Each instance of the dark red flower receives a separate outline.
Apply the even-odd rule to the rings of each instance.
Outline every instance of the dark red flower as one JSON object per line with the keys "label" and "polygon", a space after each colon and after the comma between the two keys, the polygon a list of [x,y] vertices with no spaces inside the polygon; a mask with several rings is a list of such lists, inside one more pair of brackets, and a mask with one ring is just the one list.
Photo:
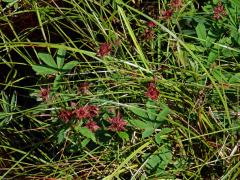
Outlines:
{"label": "dark red flower", "polygon": [[147,92],[145,94],[146,96],[153,100],[157,100],[160,94],[159,90],[157,89],[155,83],[149,83]]}
{"label": "dark red flower", "polygon": [[76,117],[80,120],[85,119],[83,118],[88,118],[89,116],[87,108],[84,106],[85,107],[81,107],[77,109],[74,111],[76,115]]}
{"label": "dark red flower", "polygon": [[126,124],[127,126],[127,122],[122,119],[119,114],[117,116],[109,119],[110,124],[111,124],[109,128],[111,131],[119,132],[120,131],[124,131],[125,129]]}
{"label": "dark red flower", "polygon": [[68,123],[69,121],[70,120],[71,120],[73,114],[72,111],[64,109],[62,109],[59,113],[58,117],[59,115],[59,117],[63,122]]}
{"label": "dark red flower", "polygon": [[172,9],[168,9],[170,10],[162,11],[162,15],[163,19],[170,19],[173,14],[173,10]]}
{"label": "dark red flower", "polygon": [[86,109],[88,112],[88,118],[90,118],[91,119],[99,114],[99,108],[96,106],[92,105],[88,105],[87,107],[86,105]]}
{"label": "dark red flower", "polygon": [[102,43],[100,46],[100,47],[97,53],[98,56],[103,57],[109,54],[111,50],[112,47],[111,44],[107,43]]}
{"label": "dark red flower", "polygon": [[90,131],[95,132],[100,128],[95,121],[89,120],[86,124],[86,126]]}
{"label": "dark red flower", "polygon": [[182,5],[182,0],[173,0],[170,2],[170,6],[177,9],[181,7]]}
{"label": "dark red flower", "polygon": [[155,39],[154,38],[155,35],[154,31],[149,29],[145,29],[143,36],[144,36],[144,39],[149,40]]}
{"label": "dark red flower", "polygon": [[154,21],[149,21],[148,23],[147,21],[147,26],[150,28],[156,27],[156,23],[152,22]]}
{"label": "dark red flower", "polygon": [[82,93],[82,94],[87,95],[89,92],[89,83],[88,82],[84,82],[80,84],[79,89]]}
{"label": "dark red flower", "polygon": [[218,20],[222,18],[222,16],[226,16],[227,15],[223,5],[220,3],[219,2],[218,7],[217,5],[214,9],[214,19]]}
{"label": "dark red flower", "polygon": [[41,97],[43,101],[47,101],[49,99],[50,89],[48,88],[40,88],[40,97]]}

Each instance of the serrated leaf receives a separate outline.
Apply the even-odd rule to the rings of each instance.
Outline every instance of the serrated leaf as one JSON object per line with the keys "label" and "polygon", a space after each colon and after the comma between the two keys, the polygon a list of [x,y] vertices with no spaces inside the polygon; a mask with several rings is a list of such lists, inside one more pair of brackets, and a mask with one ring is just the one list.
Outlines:
{"label": "serrated leaf", "polygon": [[206,51],[204,50],[206,49],[200,46],[195,45],[190,43],[185,43],[188,48],[193,51],[202,52]]}
{"label": "serrated leaf", "polygon": [[230,78],[228,82],[231,83],[239,83],[240,81],[240,73],[237,73],[235,74]]}
{"label": "serrated leaf", "polygon": [[158,165],[159,164],[160,164],[162,160],[161,159],[159,155],[158,154],[154,154],[152,155],[148,158],[148,160],[146,166],[148,169],[156,169]]}
{"label": "serrated leaf", "polygon": [[172,158],[172,154],[171,152],[167,147],[163,146],[158,150],[160,151],[156,152],[149,157],[146,165],[147,168],[153,170],[151,169],[155,169],[157,173],[163,173],[166,168],[167,167],[170,162],[171,164]]}
{"label": "serrated leaf", "polygon": [[149,125],[146,123],[140,120],[135,119],[137,120],[135,120],[131,119],[127,120],[134,126],[138,128],[143,129],[149,128]]}
{"label": "serrated leaf", "polygon": [[51,55],[47,53],[38,53],[38,57],[47,65],[51,67],[58,68],[57,64],[56,63]]}
{"label": "serrated leaf", "polygon": [[159,152],[161,159],[162,157],[163,162],[165,162],[167,164],[171,162],[172,158],[172,153],[170,149],[169,149],[165,146],[161,148]]}
{"label": "serrated leaf", "polygon": [[61,48],[62,49],[58,49],[57,54],[57,59],[56,57],[57,61],[57,65],[60,70],[63,66],[66,53],[66,50]]}
{"label": "serrated leaf", "polygon": [[75,66],[79,64],[79,62],[77,61],[73,61],[66,63],[63,67],[63,68],[61,69],[69,71],[70,70],[74,68]]}
{"label": "serrated leaf", "polygon": [[208,57],[208,62],[206,63],[210,64],[214,63],[218,56],[217,50],[216,49],[212,49],[209,54]]}
{"label": "serrated leaf", "polygon": [[165,128],[161,129],[162,130],[158,133],[161,135],[165,135],[170,133],[174,130],[170,128]]}
{"label": "serrated leaf", "polygon": [[159,133],[155,135],[155,142],[156,140],[157,144],[160,144],[164,138],[165,140],[167,136],[168,138],[167,134],[168,134],[173,131],[172,130],[171,128],[163,128]]}
{"label": "serrated leaf", "polygon": [[140,108],[136,106],[128,106],[128,109],[134,113],[135,114],[143,118],[148,118],[148,115],[145,109]]}
{"label": "serrated leaf", "polygon": [[163,110],[159,113],[156,119],[156,121],[164,121],[166,117],[170,111],[170,110],[166,105]]}
{"label": "serrated leaf", "polygon": [[227,78],[225,77],[223,73],[224,73],[224,70],[220,69],[214,69],[212,72],[213,77],[220,82],[227,82]]}
{"label": "serrated leaf", "polygon": [[44,75],[57,73],[58,71],[54,69],[44,66],[38,65],[32,65],[32,69],[38,74]]}
{"label": "serrated leaf", "polygon": [[87,128],[86,127],[82,127],[78,129],[80,130],[79,131],[83,136],[88,138],[95,142],[96,142],[96,138],[94,134]]}
{"label": "serrated leaf", "polygon": [[142,133],[142,137],[143,139],[152,135],[155,131],[155,129],[153,128],[149,128],[145,129],[146,130]]}
{"label": "serrated leaf", "polygon": [[198,23],[197,27],[196,28],[196,32],[198,37],[201,41],[201,42],[205,47],[206,43],[207,42],[201,40],[206,40],[207,36],[205,25],[202,23]]}

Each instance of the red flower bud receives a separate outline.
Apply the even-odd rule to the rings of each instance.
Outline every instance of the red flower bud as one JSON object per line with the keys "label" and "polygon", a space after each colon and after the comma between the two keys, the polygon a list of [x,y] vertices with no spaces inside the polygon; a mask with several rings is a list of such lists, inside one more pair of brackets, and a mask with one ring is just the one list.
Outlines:
{"label": "red flower bud", "polygon": [[157,100],[160,94],[159,90],[157,89],[155,84],[153,83],[149,83],[147,92],[145,94],[146,96],[153,100]]}
{"label": "red flower bud", "polygon": [[112,47],[111,44],[107,43],[102,43],[100,46],[100,47],[97,53],[98,56],[103,57],[109,54],[111,50]]}
{"label": "red flower bud", "polygon": [[48,88],[40,88],[40,97],[41,97],[43,101],[47,101],[49,99],[50,89]]}
{"label": "red flower bud", "polygon": [[156,23],[152,22],[154,21],[149,21],[147,24],[148,27],[151,28],[156,27]]}

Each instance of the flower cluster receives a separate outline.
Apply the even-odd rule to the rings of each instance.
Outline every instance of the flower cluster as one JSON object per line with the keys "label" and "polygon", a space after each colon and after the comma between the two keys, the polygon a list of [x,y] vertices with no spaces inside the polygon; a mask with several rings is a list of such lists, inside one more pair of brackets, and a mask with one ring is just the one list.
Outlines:
{"label": "flower cluster", "polygon": [[86,105],[88,106],[84,106],[79,108],[74,111],[76,115],[76,117],[80,120],[85,119],[83,118],[91,119],[98,115],[99,113],[99,108],[97,106],[91,105]]}
{"label": "flower cluster", "polygon": [[143,37],[145,38],[143,39],[150,40],[154,39],[155,33],[153,30],[149,29],[145,29],[144,32]]}
{"label": "flower cluster", "polygon": [[61,109],[59,113],[59,117],[64,123],[68,123],[71,119],[73,115],[73,112],[69,110],[63,109],[62,110]]}
{"label": "flower cluster", "polygon": [[[77,120],[86,120],[85,127],[87,127],[90,131],[95,132],[99,129],[100,129],[100,126],[92,119],[97,116],[98,116],[100,111],[99,107],[98,107],[94,105],[86,105],[84,106],[83,106],[71,111],[72,110],[61,109],[59,112],[58,116],[64,123],[68,123],[72,118],[74,115]],[[126,122],[120,117],[119,112],[116,117],[110,118],[109,117],[108,123],[109,121],[110,125],[108,129],[116,132],[125,130],[125,126],[127,125],[127,122]]]}
{"label": "flower cluster", "polygon": [[155,83],[151,82],[152,83],[149,83],[147,91],[145,94],[146,96],[153,100],[157,100],[160,94],[159,90],[157,89]]}
{"label": "flower cluster", "polygon": [[169,3],[170,8],[171,9],[169,9],[162,11],[162,18],[166,20],[170,19],[172,16],[175,10],[179,9],[183,4],[182,0],[171,0],[170,5]]}
{"label": "flower cluster", "polygon": [[143,37],[145,40],[152,40],[154,38],[155,34],[155,32],[151,29],[155,27],[156,27],[156,23],[153,22],[153,21],[149,21],[148,20],[147,25],[148,28],[144,30]]}
{"label": "flower cluster", "polygon": [[111,124],[109,128],[111,131],[116,131],[116,132],[120,131],[124,131],[125,129],[125,127],[127,124],[128,123],[121,118],[119,113],[118,112],[117,116],[109,119],[109,123]]}
{"label": "flower cluster", "polygon": [[99,129],[100,129],[100,128],[95,121],[91,120],[89,120],[86,124],[86,126],[90,131],[95,132]]}
{"label": "flower cluster", "polygon": [[217,5],[214,9],[214,13],[213,11],[214,15],[214,19],[218,20],[222,18],[222,17],[227,15],[223,5],[220,3],[219,2],[218,7]]}
{"label": "flower cluster", "polygon": [[[158,18],[165,20],[167,20],[171,18],[175,10],[179,9],[182,5],[183,4],[182,0],[171,0],[171,2],[169,4],[170,8],[166,10],[161,11],[161,16]],[[155,34],[155,31],[154,33],[153,28],[157,27],[156,26],[156,22],[155,24],[153,21],[149,21],[148,20],[147,25],[148,28],[144,30],[143,37],[143,38],[147,40],[151,40],[154,38]]]}
{"label": "flower cluster", "polygon": [[107,43],[102,43],[100,46],[100,47],[97,53],[97,56],[103,57],[107,55],[111,52],[112,46],[111,44]]}
{"label": "flower cluster", "polygon": [[156,27],[156,23],[152,22],[154,21],[149,21],[148,23],[147,21],[147,25],[149,28],[153,28]]}
{"label": "flower cluster", "polygon": [[43,101],[47,101],[49,99],[50,93],[50,88],[49,87],[47,88],[42,88],[41,86],[40,90],[40,94],[39,95],[42,100]]}
{"label": "flower cluster", "polygon": [[166,20],[171,18],[173,14],[173,10],[171,9],[163,11],[162,12],[162,18]]}
{"label": "flower cluster", "polygon": [[170,6],[176,9],[180,8],[182,5],[182,0],[173,0],[170,2]]}

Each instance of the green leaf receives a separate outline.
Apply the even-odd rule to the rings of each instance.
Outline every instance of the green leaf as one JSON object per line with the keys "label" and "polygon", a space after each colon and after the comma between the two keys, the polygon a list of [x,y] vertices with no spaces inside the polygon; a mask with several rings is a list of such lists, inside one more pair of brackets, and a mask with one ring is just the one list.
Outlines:
{"label": "green leaf", "polygon": [[65,131],[67,130],[63,129],[61,130],[60,130],[57,136],[58,140],[57,138],[57,143],[60,144],[64,141],[65,137]]}
{"label": "green leaf", "polygon": [[155,131],[155,129],[153,128],[149,128],[145,129],[146,130],[142,133],[142,137],[143,139],[152,135]]}
{"label": "green leaf", "polygon": [[207,42],[201,40],[206,40],[207,36],[205,25],[203,23],[199,23],[196,28],[196,32],[198,37],[201,41],[201,42],[205,47],[206,43]]}
{"label": "green leaf", "polygon": [[38,53],[38,57],[47,65],[51,67],[58,68],[57,64],[56,63],[51,55],[46,53]]}
{"label": "green leaf", "polygon": [[66,53],[66,50],[61,48],[62,49],[58,49],[57,54],[57,59],[56,57],[57,61],[57,65],[60,70],[63,66]]}
{"label": "green leaf", "polygon": [[56,91],[59,89],[61,80],[62,80],[62,74],[60,74],[56,76],[53,84],[53,90]]}
{"label": "green leaf", "polygon": [[170,111],[170,110],[166,105],[163,110],[158,114],[156,121],[164,121],[166,117]]}
{"label": "green leaf", "polygon": [[158,144],[162,143],[162,140],[167,138],[169,133],[173,132],[172,131],[172,129],[170,128],[163,128],[159,133],[155,135],[155,140],[157,143]]}
{"label": "green leaf", "polygon": [[228,82],[231,83],[239,83],[240,81],[240,73],[237,73],[235,74],[230,78]]}
{"label": "green leaf", "polygon": [[208,63],[207,61],[208,65],[209,65],[213,63],[214,63],[218,56],[218,53],[216,49],[212,49],[209,54],[208,57]]}
{"label": "green leaf", "polygon": [[147,113],[150,120],[154,121],[156,118],[157,113],[156,108],[157,108],[155,102],[151,100],[148,100],[146,104],[147,109]]}
{"label": "green leaf", "polygon": [[32,69],[38,74],[44,75],[57,73],[58,71],[54,69],[44,66],[38,65],[32,65]]}
{"label": "green leaf", "polygon": [[224,70],[219,68],[218,69],[214,69],[212,72],[213,77],[220,82],[227,82],[227,78],[225,77],[223,73],[224,73]]}
{"label": "green leaf", "polygon": [[124,140],[129,141],[129,137],[128,133],[124,132],[119,132],[117,133],[120,138]]}
{"label": "green leaf", "polygon": [[75,66],[79,64],[79,62],[77,61],[73,61],[66,63],[63,67],[63,68],[61,69],[69,71],[70,70],[75,67]]}
{"label": "green leaf", "polygon": [[7,113],[3,112],[0,112],[0,120],[6,118],[8,116]]}
{"label": "green leaf", "polygon": [[172,153],[170,149],[167,147],[165,146],[161,148],[159,152],[160,156],[164,163],[161,163],[165,165],[164,166],[160,168],[166,168],[166,165],[170,163],[172,159]]}
{"label": "green leaf", "polygon": [[151,155],[148,159],[146,166],[148,169],[157,169],[159,164],[162,162],[162,161],[159,154],[155,154]]}
{"label": "green leaf", "polygon": [[146,123],[140,120],[135,120],[129,119],[128,121],[134,126],[138,128],[143,129],[149,128],[149,125]]}
{"label": "green leaf", "polygon": [[128,106],[128,109],[134,113],[135,114],[143,118],[148,118],[148,115],[145,109],[140,108],[136,106]]}
{"label": "green leaf", "polygon": [[90,139],[84,139],[81,143],[82,148],[83,147],[87,147],[86,146],[90,141]]}
{"label": "green leaf", "polygon": [[190,43],[185,43],[185,44],[190,50],[200,52],[204,52],[205,50],[206,49],[200,46],[195,45]]}
{"label": "green leaf", "polygon": [[11,99],[10,110],[11,112],[15,110],[17,103],[17,98],[16,91],[14,91]]}
{"label": "green leaf", "polygon": [[96,142],[96,138],[94,134],[87,128],[85,127],[81,127],[80,129],[79,127],[79,132],[84,136],[90,139],[95,142]]}
{"label": "green leaf", "polygon": [[2,97],[2,101],[1,106],[4,112],[8,112],[6,113],[10,112],[9,102],[9,98],[8,97],[3,90],[2,92],[1,90]]}
{"label": "green leaf", "polygon": [[146,167],[151,170],[156,170],[158,174],[159,173],[164,173],[164,172],[167,167],[170,162],[171,164],[172,158],[172,154],[168,147],[164,146],[162,146],[159,150],[150,156],[147,161]]}

